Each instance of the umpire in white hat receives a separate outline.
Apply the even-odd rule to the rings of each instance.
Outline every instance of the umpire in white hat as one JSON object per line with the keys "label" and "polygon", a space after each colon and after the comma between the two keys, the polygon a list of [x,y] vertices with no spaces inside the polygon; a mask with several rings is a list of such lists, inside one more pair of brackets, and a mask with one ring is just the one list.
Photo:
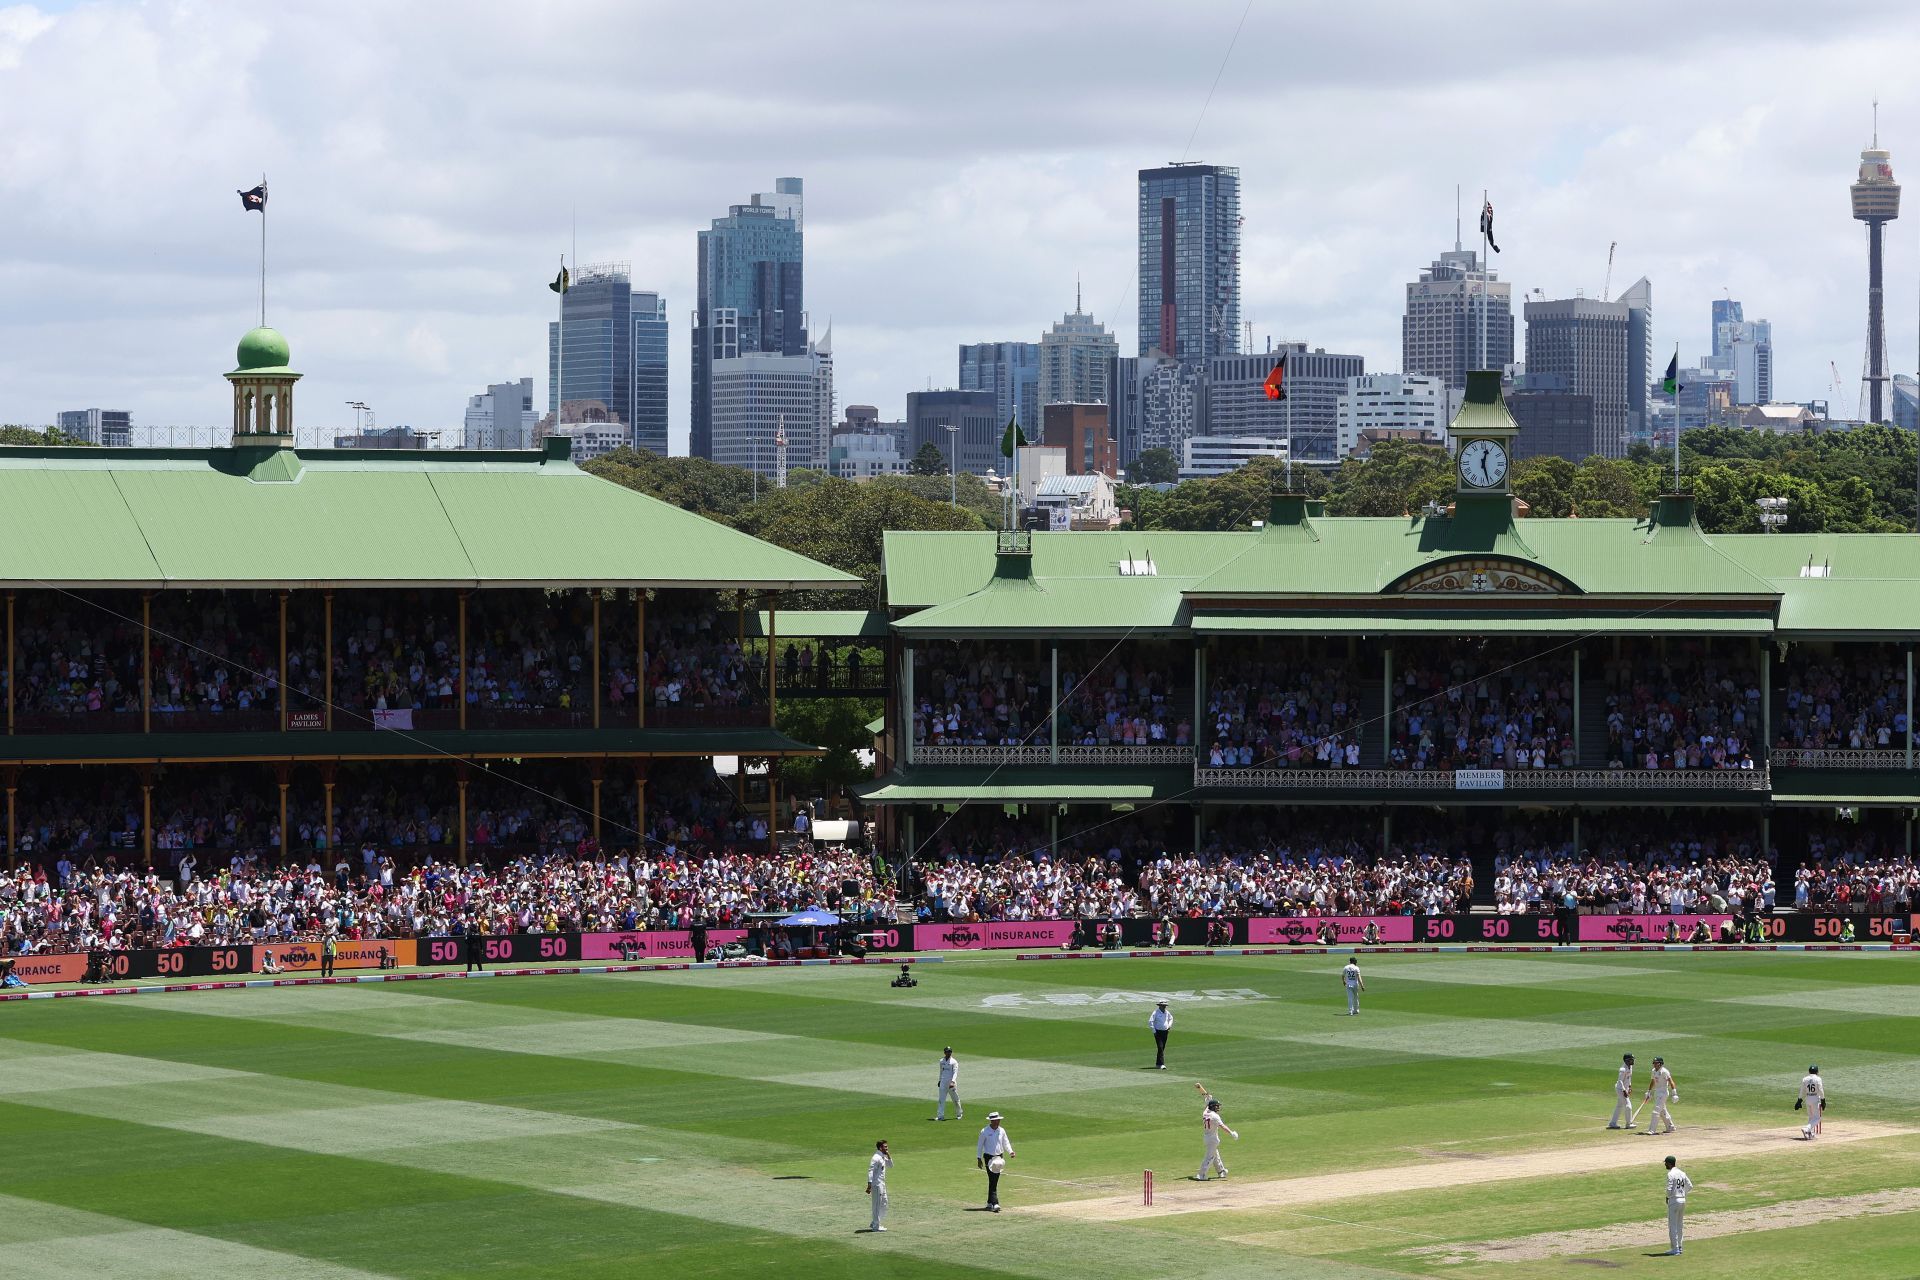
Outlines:
{"label": "umpire in white hat", "polygon": [[1001,1211],[998,1196],[998,1185],[1007,1160],[1015,1154],[1009,1135],[1003,1126],[1001,1113],[994,1111],[987,1116],[988,1126],[980,1131],[977,1147],[977,1165],[987,1172],[987,1211],[997,1213]]}

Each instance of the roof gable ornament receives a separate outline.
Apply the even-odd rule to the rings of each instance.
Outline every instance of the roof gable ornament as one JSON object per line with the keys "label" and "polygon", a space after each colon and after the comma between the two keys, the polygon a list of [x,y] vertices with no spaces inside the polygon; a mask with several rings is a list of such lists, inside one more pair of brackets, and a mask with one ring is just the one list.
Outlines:
{"label": "roof gable ornament", "polygon": [[1454,558],[1423,566],[1405,575],[1388,589],[1388,594],[1423,595],[1578,595],[1580,590],[1569,581],[1536,564],[1499,557]]}

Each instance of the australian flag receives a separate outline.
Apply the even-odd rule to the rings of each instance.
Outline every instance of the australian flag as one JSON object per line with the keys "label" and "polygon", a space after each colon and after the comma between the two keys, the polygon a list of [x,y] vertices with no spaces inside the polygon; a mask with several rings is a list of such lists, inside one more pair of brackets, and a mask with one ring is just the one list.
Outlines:
{"label": "australian flag", "polygon": [[248,211],[259,211],[264,213],[268,195],[267,185],[264,180],[252,189],[237,191],[243,203],[243,208]]}

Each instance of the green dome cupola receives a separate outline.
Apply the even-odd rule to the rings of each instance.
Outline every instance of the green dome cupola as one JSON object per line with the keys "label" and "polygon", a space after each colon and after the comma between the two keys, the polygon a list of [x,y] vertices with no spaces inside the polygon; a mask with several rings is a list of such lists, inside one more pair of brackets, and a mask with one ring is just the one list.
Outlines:
{"label": "green dome cupola", "polygon": [[286,339],[276,330],[262,326],[247,332],[237,344],[237,367],[225,376],[234,389],[233,443],[291,447],[294,440],[292,397],[293,384],[302,376],[289,367],[290,349]]}
{"label": "green dome cupola", "polygon": [[244,335],[238,344],[236,372],[287,371],[290,361],[290,348],[284,336],[272,328],[258,327]]}

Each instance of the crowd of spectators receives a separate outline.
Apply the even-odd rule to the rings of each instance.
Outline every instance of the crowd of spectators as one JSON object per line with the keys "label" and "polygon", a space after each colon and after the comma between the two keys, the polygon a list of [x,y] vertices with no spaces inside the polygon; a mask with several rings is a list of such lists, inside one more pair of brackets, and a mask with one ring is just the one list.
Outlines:
{"label": "crowd of spectators", "polygon": [[1538,646],[1468,640],[1453,642],[1445,653],[1437,645],[1424,652],[1414,646],[1396,650],[1388,758],[1390,767],[1403,770],[1496,769],[1553,769],[1573,767],[1576,761],[1572,659],[1566,650],[1535,657]]}
{"label": "crowd of spectators", "polygon": [[151,665],[152,710],[157,717],[184,713],[214,716],[255,711],[268,718],[278,712],[277,601],[269,592],[197,590],[183,593],[160,593],[154,604]]}
{"label": "crowd of spectators", "polygon": [[1907,851],[1902,833],[1863,823],[1837,822],[1811,828],[1804,833],[1805,855],[1793,878],[1793,905],[1799,910],[1906,913],[1920,908],[1920,863]]}
{"label": "crowd of spectators", "polygon": [[1886,750],[1904,747],[1907,729],[1905,657],[1893,648],[1863,645],[1827,655],[1796,646],[1780,660],[1774,709],[1775,743],[1777,748],[1815,751]]}
{"label": "crowd of spectators", "polygon": [[1749,913],[1769,911],[1776,905],[1775,857],[1761,847],[1751,820],[1735,822],[1717,829],[1706,820],[1675,832],[1670,822],[1656,818],[1638,822],[1610,816],[1598,837],[1576,850],[1569,838],[1532,833],[1495,858],[1495,907],[1502,914],[1545,914],[1562,910],[1570,893],[1580,910],[1629,914]]}
{"label": "crowd of spectators", "polygon": [[1064,654],[1060,678],[1062,744],[1084,746],[1183,746],[1192,744],[1191,701],[1178,695],[1163,663],[1151,662],[1140,652],[1124,656],[1110,650],[1089,650],[1068,667]]}
{"label": "crowd of spectators", "polygon": [[1163,853],[1142,867],[1138,883],[1149,915],[1183,917],[1218,915],[1290,916],[1439,914],[1466,910],[1473,897],[1471,859],[1449,848],[1446,839],[1412,831],[1383,844],[1379,822],[1371,815],[1320,820],[1306,825],[1283,825],[1262,819],[1240,819],[1215,828],[1200,849],[1190,854]]}
{"label": "crowd of spectators", "polygon": [[1363,713],[1358,686],[1349,678],[1350,662],[1302,655],[1284,659],[1261,656],[1223,654],[1209,665],[1207,698],[1208,766],[1214,768],[1358,767],[1362,762],[1358,724]]}
{"label": "crowd of spectators", "polygon": [[445,592],[416,591],[396,600],[387,595],[364,600],[348,599],[335,603],[334,696],[341,705],[365,716],[379,711],[404,710],[457,712],[460,698],[458,602]]}
{"label": "crowd of spectators", "polygon": [[922,846],[916,853],[917,918],[923,922],[1110,918],[1138,914],[1141,902],[1129,882],[1122,845],[1132,843],[1124,833],[1108,829],[1063,834],[1062,844],[1056,847],[1047,828],[1037,820],[1013,818],[996,809],[972,809],[955,814],[932,833],[921,833]]}
{"label": "crowd of spectators", "polygon": [[1673,645],[1666,654],[1649,653],[1604,662],[1607,767],[1655,770],[1692,769],[1754,769],[1752,745],[1762,719],[1762,687],[1751,663],[1707,651],[1706,647]]}
{"label": "crowd of spectators", "polygon": [[913,741],[922,746],[1047,745],[1045,723],[1050,710],[1050,676],[1035,660],[1018,660],[1009,650],[991,646],[961,652],[951,646],[924,646],[915,649]]}
{"label": "crowd of spectators", "polygon": [[[125,602],[108,599],[90,602],[37,593],[28,596],[16,616],[14,668],[11,672],[0,671],[0,686],[12,680],[16,717],[78,716],[106,712],[138,713],[140,706],[140,628]],[[137,614],[137,600],[130,607]]]}
{"label": "crowd of spectators", "polygon": [[[765,690],[762,664],[749,658],[731,621],[715,608],[661,607],[648,609],[644,683],[649,708],[671,713],[675,710],[750,707],[764,704]],[[609,691],[616,708],[628,705],[637,692],[629,679],[634,665],[630,656],[617,665],[622,671]]]}
{"label": "crowd of spectators", "polygon": [[470,714],[515,716],[530,712],[559,712],[580,719],[590,715],[591,622],[580,614],[586,607],[576,595],[548,597],[522,592],[477,592],[469,598],[467,677],[464,694]]}
{"label": "crowd of spectators", "polygon": [[576,852],[518,858],[495,867],[455,865],[430,858],[404,872],[388,856],[374,855],[356,866],[343,851],[330,869],[318,856],[279,862],[240,852],[215,867],[186,859],[165,876],[110,859],[25,865],[0,877],[0,943],[6,955],[152,946],[237,944],[482,933],[606,931],[705,926],[743,927],[756,916],[821,908],[861,922],[890,909],[865,857],[842,848],[806,846],[778,854],[746,854],[729,849],[584,856]]}

